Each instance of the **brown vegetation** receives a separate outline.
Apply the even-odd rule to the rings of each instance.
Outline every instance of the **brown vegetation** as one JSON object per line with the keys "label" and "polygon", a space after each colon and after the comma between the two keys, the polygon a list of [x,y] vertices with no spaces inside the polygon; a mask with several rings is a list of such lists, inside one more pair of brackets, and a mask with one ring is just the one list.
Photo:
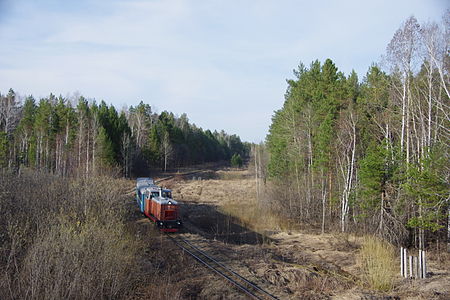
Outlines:
{"label": "brown vegetation", "polygon": [[[3,173],[0,179],[0,233],[0,288],[4,299],[95,299],[100,298],[125,299],[245,299],[243,295],[184,253],[155,229],[152,222],[142,216],[137,209],[131,191],[132,181],[98,177],[89,179],[66,179],[27,170],[19,174]],[[385,295],[371,278],[372,270],[378,270],[374,262],[386,256],[375,251],[364,252],[365,244],[363,238],[347,234],[326,233],[321,235],[303,231],[288,221],[258,206],[261,202],[268,201],[275,196],[274,192],[260,192],[258,202],[255,196],[255,180],[250,172],[234,170],[204,173],[201,179],[173,179],[164,182],[174,189],[175,200],[183,199],[183,212],[186,223],[185,233],[178,233],[256,284],[282,299],[369,299]],[[444,299],[450,293],[443,286],[449,282],[449,270],[441,269],[449,260],[440,251],[429,255],[431,276],[419,284],[400,278],[396,271],[387,277],[387,284],[395,282],[394,289],[389,292],[391,296]],[[395,270],[397,264],[387,260]],[[375,253],[369,259],[367,253]]]}
{"label": "brown vegetation", "polygon": [[0,206],[1,210],[0,223],[0,251],[0,290],[4,291],[2,299],[96,299],[103,298],[118,299],[132,293],[137,279],[137,254],[142,245],[126,227],[125,222],[128,212],[125,204],[130,199],[124,193],[126,186],[123,181],[102,177],[88,179],[65,179],[47,174],[24,170],[20,175],[6,172],[0,178]]}
{"label": "brown vegetation", "polygon": [[[430,277],[421,283],[400,278],[397,252],[392,246],[375,238],[367,238],[353,234],[339,232],[339,225],[329,233],[320,234],[320,228],[311,224],[302,224],[270,210],[271,205],[279,202],[279,198],[283,191],[261,184],[257,200],[255,191],[256,185],[254,174],[246,170],[229,170],[212,173],[200,180],[191,178],[187,180],[178,179],[167,183],[173,188],[175,198],[183,200],[183,210],[186,230],[191,233],[187,238],[194,239],[209,253],[281,299],[383,299],[383,297],[427,299],[444,299],[450,292],[446,287],[450,272],[441,268],[449,262],[440,253],[440,262],[434,252],[430,251]],[[209,284],[196,285],[201,292],[197,296],[203,295],[207,290],[214,291],[210,286],[218,283],[214,280]],[[285,208],[290,206],[285,202]]]}
{"label": "brown vegetation", "polygon": [[369,284],[371,288],[382,291],[390,291],[394,286],[395,279],[397,275],[397,267],[394,247],[388,243],[375,237],[366,237],[363,242],[360,252],[360,258],[363,271],[363,277]]}

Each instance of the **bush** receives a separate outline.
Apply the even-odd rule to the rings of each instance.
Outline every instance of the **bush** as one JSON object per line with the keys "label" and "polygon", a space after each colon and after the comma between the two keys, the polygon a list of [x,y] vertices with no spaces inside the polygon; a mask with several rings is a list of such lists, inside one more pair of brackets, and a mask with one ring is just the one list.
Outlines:
{"label": "bush", "polygon": [[136,291],[139,272],[137,261],[143,245],[127,226],[127,219],[132,214],[127,206],[132,200],[127,193],[130,183],[106,177],[94,177],[87,179],[64,178],[29,170],[22,170],[20,175],[9,172],[3,172],[0,177],[0,256],[0,290],[4,292],[0,297],[6,299],[115,299],[128,297]]}
{"label": "bush", "polygon": [[390,244],[373,236],[371,236],[364,239],[360,253],[360,259],[365,279],[372,289],[383,291],[389,291],[393,288],[397,270],[396,269],[397,264],[396,264],[394,247]]}
{"label": "bush", "polygon": [[122,224],[111,222],[103,224],[94,218],[90,218],[83,223],[72,223],[65,218],[61,218],[58,225],[53,226],[48,232],[39,235],[33,244],[25,259],[22,272],[22,279],[29,284],[24,286],[24,291],[28,298],[33,299],[99,299],[104,298],[113,299],[122,298],[130,292],[133,281],[134,270],[137,269],[136,256],[137,243],[130,235],[125,232]]}

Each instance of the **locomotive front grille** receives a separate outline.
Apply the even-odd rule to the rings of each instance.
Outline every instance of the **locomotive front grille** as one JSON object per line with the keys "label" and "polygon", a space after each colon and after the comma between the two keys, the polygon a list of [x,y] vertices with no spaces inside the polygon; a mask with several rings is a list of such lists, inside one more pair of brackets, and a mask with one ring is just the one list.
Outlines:
{"label": "locomotive front grille", "polygon": [[164,214],[165,214],[165,219],[168,220],[175,219],[176,217],[176,211],[170,210],[166,210]]}

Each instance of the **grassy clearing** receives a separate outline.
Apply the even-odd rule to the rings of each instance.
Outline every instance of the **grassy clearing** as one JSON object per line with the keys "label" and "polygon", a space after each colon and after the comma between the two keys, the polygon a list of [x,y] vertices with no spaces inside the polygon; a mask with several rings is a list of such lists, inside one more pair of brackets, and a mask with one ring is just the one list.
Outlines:
{"label": "grassy clearing", "polygon": [[394,281],[397,275],[395,254],[394,247],[390,244],[370,235],[369,237],[364,238],[359,256],[364,276],[364,278],[372,289],[380,291],[390,291],[394,286]]}
{"label": "grassy clearing", "polygon": [[220,170],[216,172],[218,179],[223,180],[243,180],[251,178],[252,179],[251,175],[248,171],[236,170],[230,169],[228,170]]}
{"label": "grassy clearing", "polygon": [[226,216],[230,216],[235,220],[239,220],[239,225],[250,229],[263,235],[267,232],[286,230],[289,231],[295,228],[297,224],[285,217],[280,216],[273,212],[267,209],[267,205],[263,205],[260,201],[265,201],[267,196],[265,192],[261,190],[262,199],[256,200],[255,184],[255,180],[253,176],[250,172],[241,170],[222,170],[215,173],[215,179],[205,180],[194,180],[183,182],[183,184],[174,187],[174,197],[180,200],[197,201],[205,203],[220,203],[218,210]]}
{"label": "grassy clearing", "polygon": [[228,215],[236,219],[240,220],[242,226],[243,226],[261,234],[264,236],[267,232],[291,230],[294,226],[292,222],[285,218],[282,218],[264,208],[255,200],[250,200],[246,201],[229,201],[224,203],[219,209],[223,214]]}

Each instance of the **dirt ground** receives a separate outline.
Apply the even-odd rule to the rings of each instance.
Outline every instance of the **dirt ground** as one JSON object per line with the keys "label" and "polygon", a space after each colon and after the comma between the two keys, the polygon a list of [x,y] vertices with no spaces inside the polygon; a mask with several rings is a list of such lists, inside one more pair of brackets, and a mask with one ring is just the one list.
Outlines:
{"label": "dirt ground", "polygon": [[[251,174],[246,171],[223,170],[205,172],[184,176],[176,176],[159,184],[172,188],[174,199],[180,202],[184,227],[183,232],[177,233],[194,242],[201,248],[240,274],[280,299],[450,299],[450,266],[442,264],[442,260],[430,254],[429,269],[429,278],[420,280],[407,280],[398,276],[395,290],[385,294],[369,290],[362,280],[361,271],[357,258],[362,238],[344,234],[316,234],[299,231],[284,232],[280,230],[258,232],[247,227],[244,222],[225,212],[223,208],[233,201],[242,201],[255,202],[255,182]],[[190,271],[179,277],[174,287],[177,291],[177,299],[247,299],[243,295],[188,257],[178,255],[177,264]],[[161,247],[177,253],[182,252],[161,237],[158,243],[154,243],[154,247]]]}

